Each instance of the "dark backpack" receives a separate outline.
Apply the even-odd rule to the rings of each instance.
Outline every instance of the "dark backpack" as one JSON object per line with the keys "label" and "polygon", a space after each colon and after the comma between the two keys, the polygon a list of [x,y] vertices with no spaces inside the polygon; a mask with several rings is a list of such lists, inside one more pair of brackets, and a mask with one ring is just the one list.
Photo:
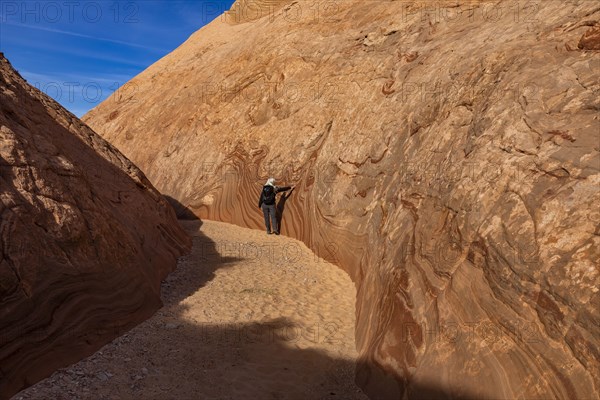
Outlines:
{"label": "dark backpack", "polygon": [[275,189],[273,186],[269,185],[265,185],[263,188],[263,198],[264,204],[269,205],[274,205],[276,196]]}

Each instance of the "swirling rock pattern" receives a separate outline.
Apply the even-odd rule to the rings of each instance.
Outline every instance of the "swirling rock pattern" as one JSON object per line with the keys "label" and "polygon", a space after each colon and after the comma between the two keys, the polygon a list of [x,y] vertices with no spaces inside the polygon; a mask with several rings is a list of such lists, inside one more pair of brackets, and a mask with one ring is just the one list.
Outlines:
{"label": "swirling rock pattern", "polygon": [[176,258],[191,246],[190,240],[177,223],[174,211],[138,169],[112,146],[51,99],[27,84],[0,52],[0,398],[4,399],[60,368],[88,355],[126,330],[152,315],[161,306],[160,282],[175,266]]}
{"label": "swirling rock pattern", "polygon": [[427,388],[444,390],[450,398],[591,399],[600,396],[599,342],[600,338],[599,258],[600,236],[598,51],[578,47],[583,36],[600,17],[596,3],[583,1],[426,3],[350,0],[336,3],[287,2],[275,15],[233,25],[220,19],[200,30],[178,49],[143,72],[84,119],[140,166],[158,188],[201,217],[263,229],[257,200],[261,185],[269,175],[297,187],[284,205],[283,233],[300,239],[321,256],[340,265],[357,283],[357,342],[362,360],[356,379],[373,398],[427,398]]}

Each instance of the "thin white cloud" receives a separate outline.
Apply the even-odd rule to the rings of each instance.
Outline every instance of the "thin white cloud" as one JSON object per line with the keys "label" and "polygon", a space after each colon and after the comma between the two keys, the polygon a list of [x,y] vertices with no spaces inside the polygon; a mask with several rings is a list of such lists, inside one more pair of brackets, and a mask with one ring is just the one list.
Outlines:
{"label": "thin white cloud", "polygon": [[100,37],[73,32],[63,30],[59,29],[25,24],[12,22],[13,21],[7,21],[3,24],[15,26],[23,28],[43,31],[56,33],[99,41],[113,43],[131,47],[139,48],[152,51],[159,52],[168,52],[168,50],[157,48],[119,40]]}
{"label": "thin white cloud", "polygon": [[155,61],[159,58],[149,55],[145,55],[134,60],[133,58],[126,58],[110,55],[107,53],[100,53],[89,50],[85,48],[75,48],[68,46],[57,46],[50,43],[22,38],[15,38],[12,40],[22,48],[29,48],[38,49],[47,53],[63,54],[73,58],[85,58],[115,63],[122,65],[127,65],[142,70]]}
{"label": "thin white cloud", "polygon": [[133,77],[132,75],[116,74],[108,74],[91,77],[89,76],[74,74],[66,75],[60,74],[54,75],[40,74],[26,70],[20,71],[20,74],[30,81],[43,82],[58,82],[83,85],[92,83],[110,85],[119,84],[117,85],[122,85],[129,81]]}

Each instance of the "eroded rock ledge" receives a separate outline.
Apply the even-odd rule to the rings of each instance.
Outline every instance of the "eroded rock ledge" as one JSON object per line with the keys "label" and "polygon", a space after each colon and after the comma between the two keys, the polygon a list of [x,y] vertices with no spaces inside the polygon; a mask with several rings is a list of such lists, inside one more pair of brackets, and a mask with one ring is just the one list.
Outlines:
{"label": "eroded rock ledge", "polygon": [[349,0],[315,10],[314,2],[286,2],[274,16],[234,25],[219,19],[192,36],[185,44],[128,83],[120,92],[88,114],[85,120],[141,167],[158,188],[198,216],[263,229],[256,199],[267,175],[298,186],[285,205],[283,232],[304,241],[314,251],[348,271],[357,285],[357,342],[363,361],[357,381],[375,398],[427,397],[427,388],[444,390],[450,398],[595,398],[599,396],[600,285],[598,268],[600,237],[598,52],[594,50],[600,10],[594,2],[543,1],[535,3],[495,2],[422,2]]}
{"label": "eroded rock ledge", "polygon": [[175,268],[176,258],[190,247],[191,241],[177,223],[174,211],[138,169],[111,145],[55,102],[25,82],[0,53],[0,398],[6,398],[59,368],[90,354],[104,344],[151,315],[161,306],[160,281]]}

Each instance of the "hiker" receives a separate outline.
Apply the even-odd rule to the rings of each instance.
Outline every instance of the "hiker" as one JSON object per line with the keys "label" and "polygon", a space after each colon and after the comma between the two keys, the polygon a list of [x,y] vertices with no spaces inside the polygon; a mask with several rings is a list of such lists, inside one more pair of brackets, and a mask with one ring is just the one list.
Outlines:
{"label": "hiker", "polygon": [[293,188],[291,186],[283,187],[279,187],[275,186],[275,178],[269,178],[263,187],[259,201],[259,208],[262,208],[264,216],[267,234],[275,233],[276,235],[280,234],[276,213],[276,196],[278,193],[287,191]]}

